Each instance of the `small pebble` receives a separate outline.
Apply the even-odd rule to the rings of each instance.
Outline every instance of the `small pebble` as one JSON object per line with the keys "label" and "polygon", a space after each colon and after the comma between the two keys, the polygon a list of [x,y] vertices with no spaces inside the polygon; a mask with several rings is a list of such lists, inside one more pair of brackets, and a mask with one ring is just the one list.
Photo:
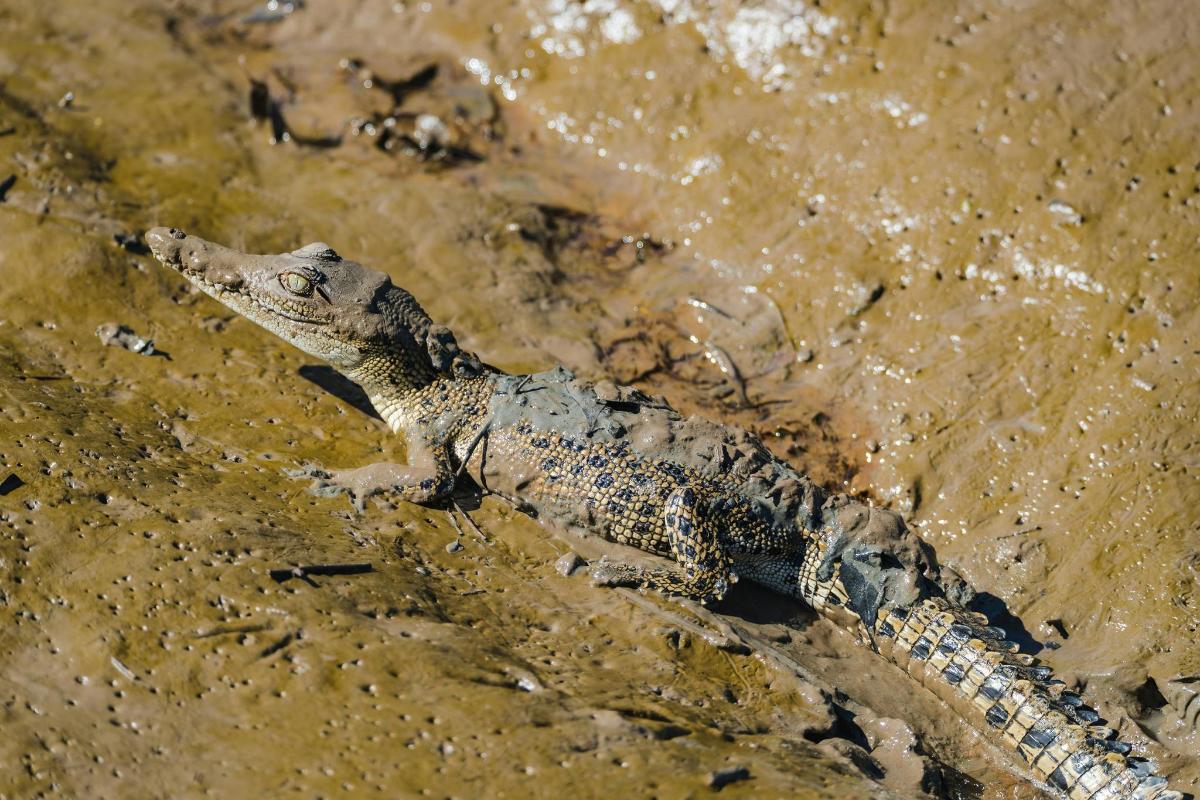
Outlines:
{"label": "small pebble", "polygon": [[153,340],[148,338],[139,336],[127,326],[116,323],[107,323],[97,327],[96,334],[104,345],[120,347],[135,353],[150,356],[161,354],[155,349]]}
{"label": "small pebble", "polygon": [[446,551],[449,553],[455,553],[462,550],[463,546],[460,541],[456,539],[450,542],[446,547]]}
{"label": "small pebble", "polygon": [[1060,200],[1051,200],[1048,205],[1048,210],[1060,217],[1066,223],[1072,225],[1080,225],[1083,221],[1083,215],[1068,203]]}
{"label": "small pebble", "polygon": [[576,553],[572,551],[568,551],[558,558],[555,564],[555,568],[558,573],[565,577],[572,575],[574,571],[586,564],[585,560]]}

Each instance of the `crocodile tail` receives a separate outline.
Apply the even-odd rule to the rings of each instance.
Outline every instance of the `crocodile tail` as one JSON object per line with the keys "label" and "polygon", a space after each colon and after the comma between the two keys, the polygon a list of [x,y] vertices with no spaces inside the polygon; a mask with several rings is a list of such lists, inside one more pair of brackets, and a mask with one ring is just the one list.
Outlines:
{"label": "crocodile tail", "polygon": [[1114,738],[1113,730],[1099,725],[1100,716],[1054,678],[1050,670],[1031,656],[1015,652],[1017,646],[1005,640],[1003,631],[989,626],[984,616],[961,609],[942,597],[931,597],[904,608],[893,608],[880,614],[872,627],[878,651],[958,710],[963,717],[1013,750],[1037,777],[1072,800],[1182,800],[1182,794],[1169,788],[1165,779],[1150,772],[1148,762],[1127,757],[1131,746]]}

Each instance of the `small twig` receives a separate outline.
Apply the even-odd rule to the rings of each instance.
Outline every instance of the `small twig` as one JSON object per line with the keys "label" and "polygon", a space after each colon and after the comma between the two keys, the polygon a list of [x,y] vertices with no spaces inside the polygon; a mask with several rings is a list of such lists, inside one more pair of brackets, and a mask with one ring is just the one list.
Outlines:
{"label": "small twig", "polygon": [[705,347],[705,356],[723,373],[733,382],[739,394],[743,408],[752,407],[749,399],[745,380],[735,362],[723,348],[709,340],[698,341],[693,337],[693,341]]}
{"label": "small twig", "polygon": [[367,573],[373,571],[373,565],[369,563],[353,563],[351,564],[310,565],[299,565],[288,568],[271,569],[269,573],[270,577],[277,582],[284,582],[292,578],[298,578],[307,580],[310,576],[321,575],[343,575]]}
{"label": "small twig", "polygon": [[483,439],[490,431],[492,420],[489,418],[471,442],[460,464],[455,476],[456,481],[461,477],[474,453],[475,449]]}
{"label": "small twig", "polygon": [[222,635],[256,633],[269,630],[271,626],[267,623],[261,623],[259,624],[251,624],[227,626],[218,626],[207,630],[199,631],[192,638],[199,639],[208,638]]}
{"label": "small twig", "polygon": [[527,384],[532,381],[533,377],[534,376],[526,374],[528,375],[523,376],[521,382],[513,389],[513,394],[520,395],[522,391]]}
{"label": "small twig", "polygon": [[687,304],[698,309],[715,313],[727,319],[735,319],[731,314],[703,300],[696,297],[688,297],[686,300]]}
{"label": "small twig", "polygon": [[138,679],[137,675],[126,665],[114,656],[110,656],[110,662],[115,669],[124,677],[128,680],[135,681]]}
{"label": "small twig", "polygon": [[[451,499],[452,504],[464,518],[473,530],[482,543],[487,544],[491,544],[480,528],[455,499]],[[454,527],[458,527],[457,522]],[[453,520],[453,513],[451,517]]]}
{"label": "small twig", "polygon": [[464,532],[461,527],[454,512],[455,508],[457,508],[457,503],[452,501],[452,507],[446,510],[449,518],[459,538],[463,538]]}

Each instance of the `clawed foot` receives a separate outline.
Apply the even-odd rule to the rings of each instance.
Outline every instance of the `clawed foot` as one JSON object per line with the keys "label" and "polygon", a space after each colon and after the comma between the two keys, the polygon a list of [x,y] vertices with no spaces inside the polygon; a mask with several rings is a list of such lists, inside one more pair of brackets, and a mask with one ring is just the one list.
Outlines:
{"label": "clawed foot", "polygon": [[590,573],[591,582],[594,586],[609,587],[626,587],[637,588],[647,585],[645,572],[632,564],[610,561],[607,557],[603,557],[592,566]]}
{"label": "clawed foot", "polygon": [[298,469],[285,471],[288,476],[295,479],[313,479],[308,492],[321,497],[334,497],[345,494],[357,512],[361,514],[365,512],[365,501],[373,493],[364,491],[352,479],[347,480],[346,473],[355,471],[351,470],[327,470],[315,465],[305,465]]}
{"label": "clawed foot", "polygon": [[346,470],[328,470],[315,465],[306,465],[301,470],[289,472],[293,477],[314,479],[310,492],[320,496],[329,497],[346,494],[358,512],[363,513],[366,499],[377,495],[386,494],[408,502],[427,504],[448,496],[454,485],[454,473],[450,472],[448,464],[413,465],[409,464],[378,463]]}
{"label": "clawed foot", "polygon": [[628,563],[610,561],[603,556],[591,569],[590,576],[593,585],[607,587],[651,588],[666,594],[687,597],[705,605],[720,601],[727,592],[731,584],[736,582],[737,575],[724,576],[714,575],[707,581],[687,581],[675,571],[664,569],[644,569]]}

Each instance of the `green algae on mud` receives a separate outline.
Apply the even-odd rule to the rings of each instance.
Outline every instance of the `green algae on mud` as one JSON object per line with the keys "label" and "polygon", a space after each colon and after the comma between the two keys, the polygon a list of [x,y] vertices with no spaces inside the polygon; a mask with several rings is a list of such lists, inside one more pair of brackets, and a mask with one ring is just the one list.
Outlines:
{"label": "green algae on mud", "polygon": [[[1113,723],[1195,792],[1197,739],[1171,688],[1198,672],[1196,307],[1195,24],[1181,7],[865,3],[777,4],[611,3],[603,13],[551,2],[403,5],[314,1],[276,25],[242,25],[249,3],[96,2],[0,7],[0,175],[17,175],[0,208],[0,475],[23,483],[0,496],[0,602],[8,615],[0,649],[0,793],[109,796],[220,793],[475,794],[704,793],[710,771],[745,765],[752,775],[723,793],[838,797],[900,795],[1032,796],[929,699],[795,607],[736,597],[731,618],[792,659],[727,651],[696,632],[720,620],[591,588],[551,567],[568,545],[490,500],[474,516],[494,545],[459,536],[443,511],[386,507],[356,518],[343,503],[310,496],[283,471],[308,462],[351,467],[403,449],[381,426],[299,375],[306,361],[112,240],[165,222],[241,248],[275,253],[317,239],[391,274],[489,360],[515,371],[564,362],[584,375],[633,381],[684,408],[751,427],[798,466],[900,509],[949,563],[1020,616],[1056,671],[1085,685]],[[250,79],[263,80],[295,132],[344,138],[340,148],[269,144],[271,128],[249,114]],[[375,574],[275,586],[266,571],[291,562],[372,561]],[[439,120],[481,159],[450,163],[412,138],[422,114]],[[128,324],[172,354],[169,361],[102,346],[94,330],[109,320]],[[843,689],[868,746],[850,745],[821,694]],[[886,755],[893,717],[912,725],[919,751]],[[374,84],[410,79],[435,64],[436,78],[398,100]],[[389,114],[411,142],[377,147]],[[955,783],[948,759],[986,787]]]}

